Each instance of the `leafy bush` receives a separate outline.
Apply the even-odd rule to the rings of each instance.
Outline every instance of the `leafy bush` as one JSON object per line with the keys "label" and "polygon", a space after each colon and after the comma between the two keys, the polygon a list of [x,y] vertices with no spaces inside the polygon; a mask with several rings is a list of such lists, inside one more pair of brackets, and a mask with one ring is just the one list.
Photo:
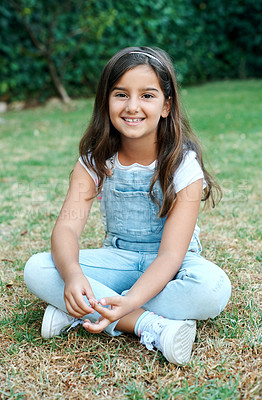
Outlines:
{"label": "leafy bush", "polygon": [[0,99],[11,101],[15,99],[26,99],[32,96],[41,100],[56,94],[62,96],[61,87],[72,97],[90,95],[94,93],[98,78],[105,63],[115,52],[124,47],[136,45],[158,46],[166,50],[173,59],[179,80],[185,84],[193,84],[213,79],[262,77],[261,65],[262,29],[261,19],[262,13],[262,0],[230,0],[177,0],[173,2],[166,0],[138,0],[132,3],[119,0],[79,0],[75,2],[71,0],[60,1],[56,0],[10,0],[0,5],[0,58],[1,66]]}

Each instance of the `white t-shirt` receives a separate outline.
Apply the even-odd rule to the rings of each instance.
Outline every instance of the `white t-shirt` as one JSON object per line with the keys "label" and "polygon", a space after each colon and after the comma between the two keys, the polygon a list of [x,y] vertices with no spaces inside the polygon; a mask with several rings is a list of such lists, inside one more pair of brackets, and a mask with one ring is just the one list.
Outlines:
{"label": "white t-shirt", "polygon": [[[174,184],[176,193],[177,193],[192,183],[200,179],[203,179],[203,189],[206,185],[204,179],[204,175],[202,170],[196,158],[196,153],[191,150],[186,152],[182,161],[180,165],[176,171],[174,175]],[[150,170],[154,170],[156,165],[156,161],[146,166],[136,163],[128,166],[124,166],[119,162],[117,153],[113,156],[113,160],[107,160],[106,164],[109,169],[111,169],[113,164],[115,168],[128,171]],[[97,176],[93,170],[89,170],[83,161],[82,157],[79,157],[79,161],[86,170],[97,185],[98,181]]]}

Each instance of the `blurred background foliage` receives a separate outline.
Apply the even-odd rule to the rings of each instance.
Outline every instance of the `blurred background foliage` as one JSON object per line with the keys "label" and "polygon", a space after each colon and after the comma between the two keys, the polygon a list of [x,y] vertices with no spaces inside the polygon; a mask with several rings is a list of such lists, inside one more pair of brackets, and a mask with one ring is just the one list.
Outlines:
{"label": "blurred background foliage", "polygon": [[2,0],[0,4],[0,101],[28,100],[32,98],[42,101],[52,96],[61,96],[66,103],[72,97],[90,96],[94,94],[97,82],[104,65],[113,54],[120,49],[129,46],[157,46],[167,51],[172,57],[179,81],[185,85],[201,83],[206,81],[225,79],[244,79],[254,77],[261,78],[262,74],[262,0],[137,0],[133,2],[117,0]]}

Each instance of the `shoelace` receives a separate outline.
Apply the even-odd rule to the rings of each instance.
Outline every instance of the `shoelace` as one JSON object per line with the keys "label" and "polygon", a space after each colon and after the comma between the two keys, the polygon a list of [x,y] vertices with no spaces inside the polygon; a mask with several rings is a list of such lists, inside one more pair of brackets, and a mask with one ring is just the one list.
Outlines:
{"label": "shoelace", "polygon": [[72,330],[76,328],[78,325],[82,325],[84,322],[84,321],[79,319],[75,319],[75,321],[70,325],[64,329],[63,328],[62,333],[67,333]]}
{"label": "shoelace", "polygon": [[160,345],[159,341],[160,335],[165,324],[163,324],[164,319],[160,317],[160,319],[153,322],[151,326],[146,327],[141,334],[140,341],[141,343],[145,345],[148,350],[153,350],[154,346],[155,347],[160,350]]}

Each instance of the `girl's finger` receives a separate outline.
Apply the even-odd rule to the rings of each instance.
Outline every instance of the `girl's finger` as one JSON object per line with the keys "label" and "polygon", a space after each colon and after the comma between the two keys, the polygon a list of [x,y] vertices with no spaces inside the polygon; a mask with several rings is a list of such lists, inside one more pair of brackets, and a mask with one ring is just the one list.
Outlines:
{"label": "girl's finger", "polygon": [[92,323],[88,320],[85,320],[84,324],[82,325],[88,332],[93,333],[98,333],[104,330],[110,323],[111,322],[106,319],[102,318],[98,318],[100,319],[95,322],[96,323]]}
{"label": "girl's finger", "polygon": [[122,296],[114,296],[112,297],[107,297],[100,299],[99,303],[103,306],[108,305],[119,305],[122,299]]}
{"label": "girl's finger", "polygon": [[93,306],[96,311],[105,318],[112,319],[112,310],[104,307],[105,306],[102,306],[98,304],[97,304]]}
{"label": "girl's finger", "polygon": [[77,306],[84,314],[81,315],[84,315],[88,313],[94,313],[94,311],[93,307],[88,298],[87,299],[89,303],[89,304],[86,303],[84,295],[80,295],[82,294],[75,296],[74,299]]}
{"label": "girl's finger", "polygon": [[96,300],[94,294],[90,285],[89,286],[89,282],[88,285],[84,287],[83,293],[82,293],[84,296],[85,294],[88,299],[89,300],[93,299]]}
{"label": "girl's finger", "polygon": [[95,312],[93,308],[91,307],[84,301],[83,296],[80,297],[75,299],[74,296],[70,295],[72,296],[68,296],[65,300],[67,307],[68,312],[75,317],[82,317],[82,316],[90,313],[92,314]]}
{"label": "girl's finger", "polygon": [[83,316],[77,311],[74,310],[76,309],[73,309],[69,301],[65,300],[65,303],[67,311],[70,315],[76,318],[80,318]]}
{"label": "girl's finger", "polygon": [[97,303],[98,305],[98,300],[97,300],[94,298],[89,298],[88,300],[91,306],[94,307]]}

